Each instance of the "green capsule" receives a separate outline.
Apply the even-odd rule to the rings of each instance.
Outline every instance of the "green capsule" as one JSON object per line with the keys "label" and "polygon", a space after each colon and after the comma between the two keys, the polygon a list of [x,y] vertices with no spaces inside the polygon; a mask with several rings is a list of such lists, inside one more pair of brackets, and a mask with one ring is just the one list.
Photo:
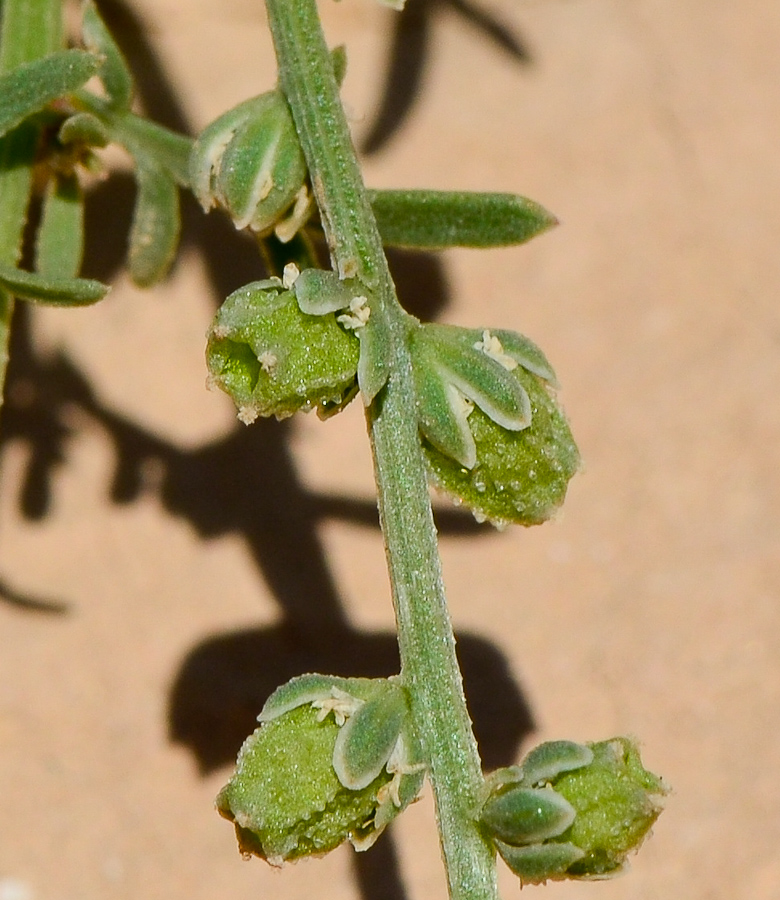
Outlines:
{"label": "green capsule", "polygon": [[575,820],[565,837],[584,851],[584,857],[570,868],[570,875],[583,878],[603,878],[620,872],[624,867],[628,854],[638,849],[662,810],[663,797],[669,792],[662,779],[645,769],[642,764],[637,746],[627,738],[618,738],[589,745],[594,757],[589,765],[562,774],[555,780],[554,789],[578,811]]}
{"label": "green capsule", "polygon": [[339,325],[334,314],[311,316],[302,312],[293,294],[274,279],[250,284],[231,294],[218,311],[208,335],[207,358],[211,382],[229,394],[237,405],[239,418],[247,424],[259,416],[286,417],[299,410],[340,408],[354,395],[359,355],[359,339]]}

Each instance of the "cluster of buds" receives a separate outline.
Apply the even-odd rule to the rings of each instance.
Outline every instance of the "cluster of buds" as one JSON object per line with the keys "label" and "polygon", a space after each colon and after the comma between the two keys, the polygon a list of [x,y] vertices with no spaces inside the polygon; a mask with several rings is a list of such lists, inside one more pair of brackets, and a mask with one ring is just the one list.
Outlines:
{"label": "cluster of buds", "polygon": [[[556,377],[544,354],[528,338],[507,330],[479,330],[410,321],[410,345],[416,393],[416,412],[429,473],[433,484],[470,508],[480,520],[531,525],[546,521],[563,502],[568,482],[579,466],[579,455],[567,422],[555,399]],[[341,279],[334,273],[311,268],[299,273],[293,264],[286,270],[284,280],[271,279],[244,286],[225,300],[210,329],[207,353],[211,382],[233,396],[242,421],[249,423],[259,416],[287,417],[298,410],[317,408],[322,416],[339,410],[360,390],[369,403],[387,378],[380,351],[384,346],[370,317],[370,299],[356,279]]]}
{"label": "cluster of buds", "polygon": [[551,366],[539,348],[523,335],[504,330],[476,330],[427,323],[413,331],[411,348],[416,387],[419,423],[430,476],[435,485],[469,507],[480,520],[487,519],[500,526],[509,523],[532,525],[546,521],[563,502],[568,482],[579,466],[579,455],[567,422],[552,393],[558,384]]}
{"label": "cluster of buds", "polygon": [[240,752],[234,776],[217,797],[218,812],[234,823],[241,853],[259,856],[275,866],[305,856],[325,854],[348,839],[358,851],[368,849],[390,822],[419,795],[425,772],[410,715],[406,693],[398,679],[361,679],[309,674],[294,678],[270,696],[258,718],[262,725],[246,740]]}
{"label": "cluster of buds", "polygon": [[565,741],[547,742],[531,751],[521,765],[498,770],[487,777],[485,784],[485,799],[480,812],[480,822],[492,839],[500,855],[523,884],[539,884],[548,880],[609,878],[625,869],[627,856],[639,847],[661,811],[663,798],[668,790],[661,779],[644,769],[636,745],[626,738],[615,739],[586,745]]}

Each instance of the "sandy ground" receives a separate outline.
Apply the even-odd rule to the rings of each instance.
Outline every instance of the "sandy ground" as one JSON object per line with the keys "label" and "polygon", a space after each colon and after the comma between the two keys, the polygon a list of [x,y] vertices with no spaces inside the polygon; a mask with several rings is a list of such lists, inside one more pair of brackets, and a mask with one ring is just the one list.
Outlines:
{"label": "sandy ground", "polygon": [[[532,890],[549,900],[772,899],[778,896],[780,820],[780,615],[778,438],[780,231],[780,7],[775,0],[479,0],[417,0],[404,18],[366,0],[322,4],[329,40],[348,44],[350,64],[344,94],[370,185],[511,190],[536,198],[559,216],[563,226],[523,249],[393,257],[398,284],[411,309],[452,323],[516,328],[540,343],[558,370],[565,405],[586,461],[559,519],[541,528],[497,533],[443,507],[441,549],[469,692],[487,765],[508,763],[541,738],[598,739],[627,732],[642,740],[646,761],[675,788],[666,812],[627,876],[605,884],[558,884]],[[238,857],[230,828],[211,805],[264,698],[276,684],[303,670],[389,673],[394,663],[393,625],[362,417],[357,405],[325,425],[313,418],[239,427],[225,398],[204,391],[203,336],[219,296],[260,274],[250,246],[188,204],[182,255],[169,283],[145,294],[129,285],[120,262],[132,189],[122,175],[93,193],[88,272],[117,285],[105,303],[86,311],[41,311],[19,318],[2,454],[0,575],[8,602],[0,603],[0,892],[1,900],[212,900],[219,897],[350,900],[443,900],[445,892],[429,793],[364,857],[344,850],[279,872]],[[230,105],[271,85],[275,66],[258,0],[136,0],[129,9],[106,3],[155,115],[175,127],[197,130]],[[503,870],[503,897],[517,896],[517,883]],[[347,622],[335,641],[327,625]]]}

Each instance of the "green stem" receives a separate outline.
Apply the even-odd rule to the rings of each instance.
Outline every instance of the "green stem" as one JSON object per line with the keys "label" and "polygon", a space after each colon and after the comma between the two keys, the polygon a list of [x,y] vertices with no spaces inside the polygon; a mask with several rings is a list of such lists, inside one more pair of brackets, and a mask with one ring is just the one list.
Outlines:
{"label": "green stem", "polygon": [[415,395],[407,338],[411,321],[398,303],[343,112],[329,54],[320,25],[315,0],[266,0],[280,71],[281,86],[288,98],[307,160],[334,266],[342,276],[354,277],[364,284],[371,299],[371,317],[366,328],[377,328],[386,342],[391,368],[388,382],[366,412],[373,449],[380,510],[398,628],[402,672],[410,693],[413,713],[429,762],[451,897],[455,900],[496,900],[495,854],[476,826],[474,814],[482,781],[481,765],[465,702],[452,629],[446,605],[436,537],[415,416]]}
{"label": "green stem", "polygon": [[[34,160],[37,140],[37,129],[29,124],[24,123],[0,140],[0,263],[16,265],[19,259],[31,188],[32,176],[31,167]],[[63,44],[62,6],[60,0],[4,0],[0,5],[2,24],[0,31],[0,74],[8,72],[16,66],[31,61],[62,48]],[[2,400],[7,362],[14,297],[6,291],[0,290],[0,405]]]}

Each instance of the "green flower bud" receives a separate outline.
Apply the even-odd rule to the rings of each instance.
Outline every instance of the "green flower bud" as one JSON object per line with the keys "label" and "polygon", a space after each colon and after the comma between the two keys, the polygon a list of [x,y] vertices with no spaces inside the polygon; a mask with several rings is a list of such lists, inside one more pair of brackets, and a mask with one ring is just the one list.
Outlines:
{"label": "green flower bud", "polygon": [[278,280],[272,279],[249,284],[230,295],[218,311],[208,335],[207,360],[211,382],[230,395],[238,407],[240,419],[248,424],[258,416],[286,417],[300,409],[309,410],[316,407],[323,416],[343,407],[355,393],[359,351],[359,339],[339,325],[334,314],[308,315],[302,312],[293,294],[285,290]]}
{"label": "green flower bud", "polygon": [[[261,235],[275,228],[279,240],[288,241],[308,217],[313,207],[306,187],[307,171],[305,161],[287,102],[280,91],[274,90],[243,102],[211,123],[195,141],[190,159],[190,177],[193,191],[206,212],[215,205],[224,208],[239,229],[248,228]],[[288,219],[283,218],[292,209]]]}
{"label": "green flower bud", "polygon": [[610,877],[624,868],[628,854],[637,849],[661,811],[661,801],[667,790],[662,780],[643,769],[637,747],[624,737],[585,746],[568,742],[551,742],[540,746],[530,753],[522,765],[492,773],[485,781],[486,798],[480,813],[481,824],[494,839],[498,852],[524,884],[571,878],[585,879]]}
{"label": "green flower bud", "polygon": [[510,331],[479,331],[439,325],[423,325],[412,334],[411,346],[418,401],[418,418],[432,483],[472,509],[479,520],[489,519],[499,526],[512,522],[531,526],[547,520],[564,500],[568,482],[579,466],[579,455],[565,418],[550,390],[557,386],[553,370],[540,350],[529,339]]}
{"label": "green flower bud", "polygon": [[570,868],[569,874],[579,877],[607,877],[620,871],[624,865],[628,854],[638,848],[662,810],[662,799],[669,791],[662,779],[646,770],[642,764],[637,746],[626,738],[615,738],[611,740],[589,745],[595,757],[590,765],[561,775],[554,784],[555,790],[575,808],[577,814],[571,828],[561,836],[586,852],[585,856]]}
{"label": "green flower bud", "polygon": [[367,849],[392,819],[418,795],[424,775],[403,689],[395,679],[350,679],[306,674],[275,691],[260,714],[261,726],[249,737],[240,751],[234,776],[216,799],[219,813],[235,823],[240,850],[278,865],[304,856],[324,854],[349,839],[358,850]]}

